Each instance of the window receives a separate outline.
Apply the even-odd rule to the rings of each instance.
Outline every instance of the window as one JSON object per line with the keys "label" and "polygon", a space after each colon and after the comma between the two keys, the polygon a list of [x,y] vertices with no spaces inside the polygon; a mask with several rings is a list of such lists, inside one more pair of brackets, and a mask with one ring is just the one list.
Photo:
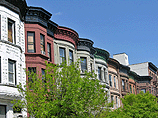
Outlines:
{"label": "window", "polygon": [[0,105],[0,118],[6,118],[6,106],[4,105]]}
{"label": "window", "polygon": [[112,86],[112,81],[110,73],[109,75],[109,81],[111,88]]}
{"label": "window", "polygon": [[16,65],[15,61],[9,60],[8,61],[8,73],[9,83],[15,83],[16,86],[16,70],[15,67],[16,69]]}
{"label": "window", "polygon": [[84,72],[85,72],[86,69],[87,71],[87,58],[85,57],[80,57],[81,63],[81,71]]}
{"label": "window", "polygon": [[48,61],[51,61],[51,44],[49,43],[47,43],[47,47],[48,57],[49,57]]}
{"label": "window", "polygon": [[41,49],[41,53],[45,55],[45,39],[44,35],[40,34],[40,41]]}
{"label": "window", "polygon": [[133,94],[135,94],[135,89],[133,85]]}
{"label": "window", "polygon": [[63,48],[59,48],[60,56],[60,64],[66,60],[65,53],[65,49]]}
{"label": "window", "polygon": [[107,73],[105,67],[104,69],[104,78],[105,82],[107,82],[107,78],[106,77]]}
{"label": "window", "polygon": [[98,76],[99,80],[102,80],[101,75],[101,67],[98,67]]}
{"label": "window", "polygon": [[130,84],[130,93],[132,93],[132,88]]}
{"label": "window", "polygon": [[[114,96],[112,94],[111,96],[111,102],[115,101],[114,100]],[[114,102],[113,104],[113,109],[114,107]]]}
{"label": "window", "polygon": [[91,71],[92,74],[93,68],[92,63],[90,63]]}
{"label": "window", "polygon": [[116,89],[116,79],[114,75],[114,86]]}
{"label": "window", "polygon": [[73,51],[69,50],[69,59],[71,65],[73,61]]}
{"label": "window", "polygon": [[142,93],[146,93],[146,89],[142,89],[140,90],[144,92]]}
{"label": "window", "polygon": [[10,19],[8,19],[8,41],[15,44],[16,43],[15,40],[15,22]]}
{"label": "window", "polygon": [[31,53],[35,53],[35,33],[33,32],[27,32],[27,44],[28,52]]}
{"label": "window", "polygon": [[41,69],[42,73],[42,80],[45,84],[46,81],[45,80],[45,69]]}
{"label": "window", "polygon": [[118,108],[118,100],[116,95],[116,108]]}
{"label": "window", "polygon": [[[28,67],[29,76],[30,75],[32,74],[30,73],[36,73],[36,67]],[[29,77],[28,80],[28,82],[34,82],[31,80],[33,79]]]}
{"label": "window", "polygon": [[122,88],[125,92],[125,84],[123,79],[122,82]]}

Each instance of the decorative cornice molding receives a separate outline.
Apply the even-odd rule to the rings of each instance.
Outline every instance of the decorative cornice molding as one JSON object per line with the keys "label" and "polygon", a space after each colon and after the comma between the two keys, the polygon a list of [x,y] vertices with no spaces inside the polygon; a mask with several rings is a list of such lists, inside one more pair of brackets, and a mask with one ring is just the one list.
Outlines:
{"label": "decorative cornice molding", "polygon": [[52,21],[50,19],[47,24],[48,28],[47,26],[47,34],[52,37],[54,37],[54,34],[57,29],[58,25]]}
{"label": "decorative cornice molding", "polygon": [[80,51],[86,51],[94,55],[95,51],[95,48],[93,46],[94,42],[88,39],[82,38],[80,38],[77,46],[77,50]]}
{"label": "decorative cornice molding", "polygon": [[22,21],[24,20],[25,12],[26,14],[27,5],[25,0],[0,0],[0,5],[4,6],[17,13],[18,13]]}
{"label": "decorative cornice molding", "polygon": [[32,24],[37,23],[47,28],[48,27],[47,24],[52,15],[52,14],[47,11],[44,9],[40,7],[33,7],[31,6],[27,8],[27,12],[25,18],[25,23],[31,23]]}
{"label": "decorative cornice molding", "polygon": [[108,59],[110,55],[109,52],[108,52],[105,50],[99,48],[95,48],[96,52],[94,55],[95,58],[101,59],[107,62]]}
{"label": "decorative cornice molding", "polygon": [[116,59],[110,58],[108,60],[108,65],[112,67],[114,66],[117,70],[118,68],[119,70],[120,64]]}
{"label": "decorative cornice molding", "polygon": [[79,37],[77,32],[71,29],[66,27],[58,26],[54,34],[54,37],[57,39],[66,40],[64,41],[72,42],[75,46],[76,48],[79,38]]}

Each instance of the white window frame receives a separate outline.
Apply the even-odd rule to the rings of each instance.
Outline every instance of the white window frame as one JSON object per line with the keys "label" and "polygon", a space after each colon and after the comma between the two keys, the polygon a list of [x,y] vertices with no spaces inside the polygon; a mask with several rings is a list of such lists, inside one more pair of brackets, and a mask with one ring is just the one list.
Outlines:
{"label": "white window frame", "polygon": [[[16,84],[16,62],[12,60],[8,59],[8,81],[10,84]],[[13,79],[14,80],[10,81],[10,76],[9,75],[12,74],[14,76],[12,77]],[[11,72],[10,70],[9,66],[10,68],[9,64],[12,64],[12,68],[13,67]]]}

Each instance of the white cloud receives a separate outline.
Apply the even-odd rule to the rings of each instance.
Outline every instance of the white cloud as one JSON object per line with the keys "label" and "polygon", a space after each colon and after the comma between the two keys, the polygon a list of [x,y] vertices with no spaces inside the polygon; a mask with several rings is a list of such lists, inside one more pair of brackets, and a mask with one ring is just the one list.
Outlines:
{"label": "white cloud", "polygon": [[56,13],[53,15],[62,15],[62,13],[60,12]]}

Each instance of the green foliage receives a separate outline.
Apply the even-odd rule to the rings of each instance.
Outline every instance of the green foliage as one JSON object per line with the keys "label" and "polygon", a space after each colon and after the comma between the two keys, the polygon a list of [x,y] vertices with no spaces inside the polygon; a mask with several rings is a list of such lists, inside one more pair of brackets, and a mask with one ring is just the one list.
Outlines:
{"label": "green foliage", "polygon": [[142,93],[136,94],[138,95],[132,94],[127,95],[123,98],[125,99],[122,99],[123,107],[122,107],[118,109],[108,113],[109,114],[105,114],[105,117],[110,118],[154,118],[158,117],[158,107],[157,98],[148,92],[146,93],[140,92]]}
{"label": "green foliage", "polygon": [[20,105],[24,108],[26,108],[28,112],[31,116],[36,116],[36,118],[47,118],[45,117],[52,118],[59,118],[74,117],[81,118],[94,117],[97,113],[98,117],[101,112],[102,112],[104,108],[107,108],[107,102],[106,104],[107,98],[106,94],[103,89],[105,86],[99,84],[99,82],[96,78],[95,72],[91,73],[85,72],[85,73],[84,77],[81,77],[80,74],[79,63],[68,65],[67,66],[66,62],[60,65],[50,64],[46,64],[45,77],[39,76],[32,72],[32,73],[28,75],[31,80],[28,83],[23,90],[21,84],[19,86],[19,91],[24,99],[23,101],[18,101],[14,100],[14,102],[15,106]]}

